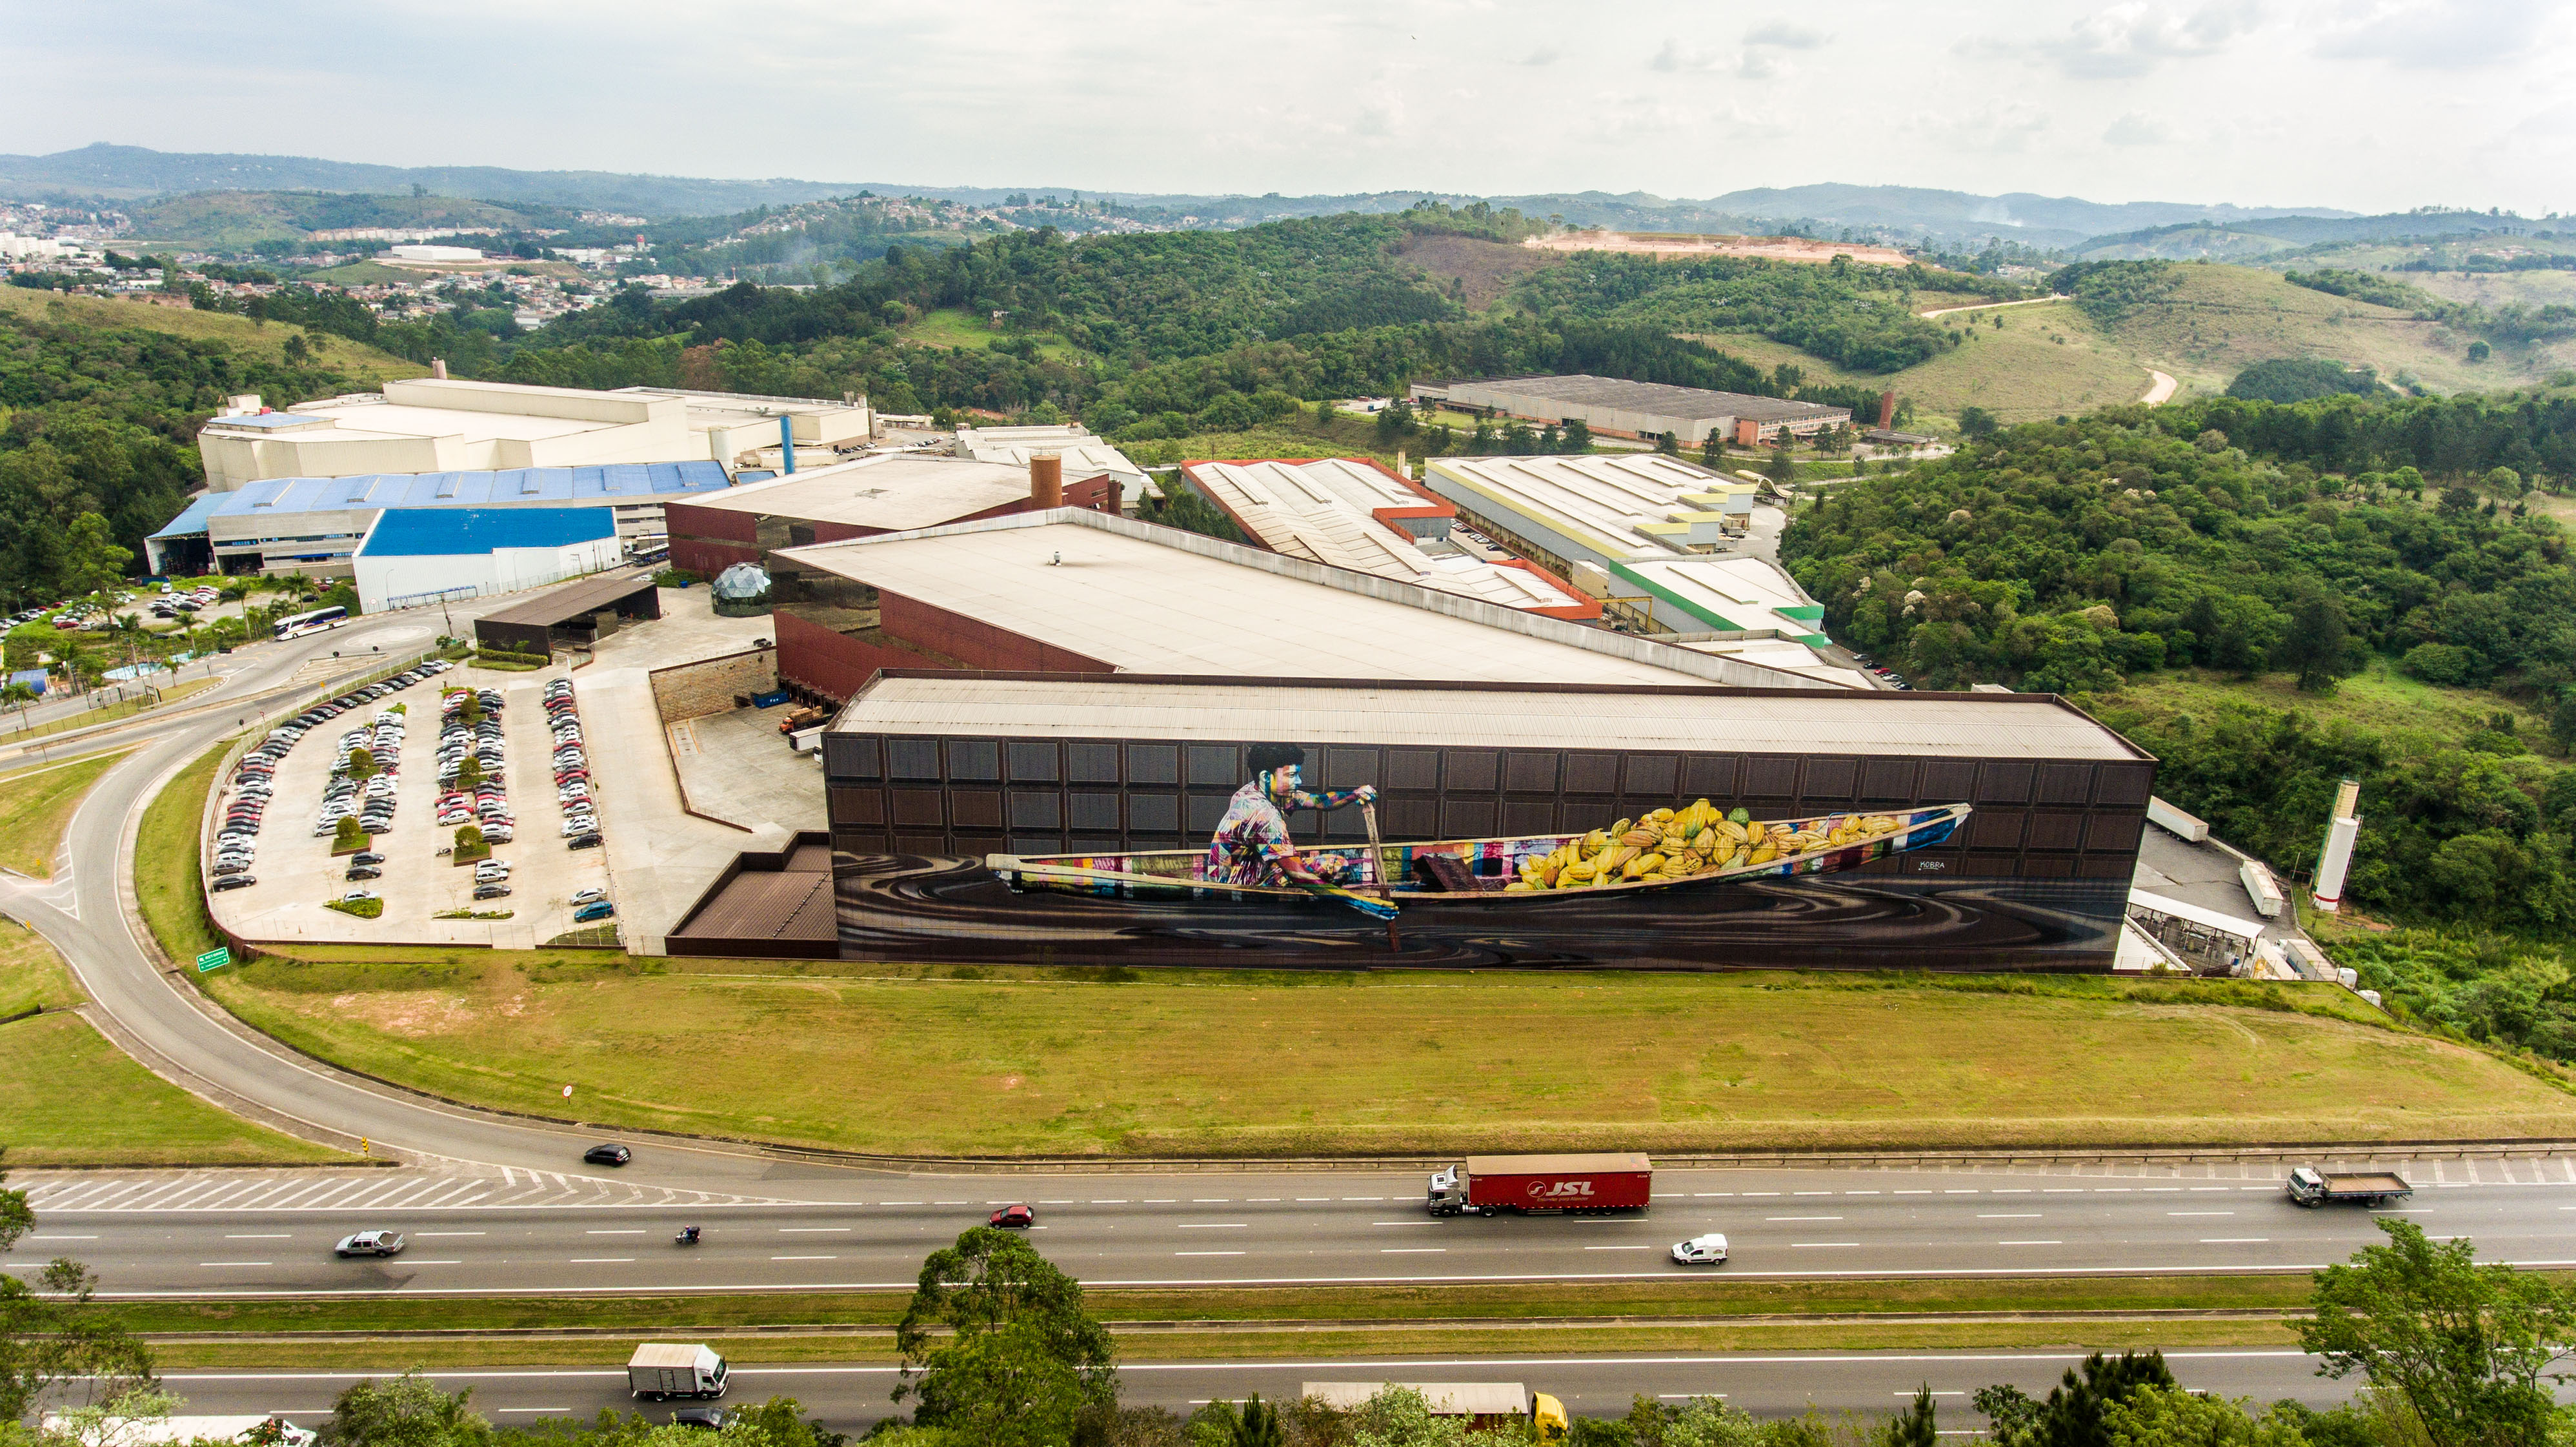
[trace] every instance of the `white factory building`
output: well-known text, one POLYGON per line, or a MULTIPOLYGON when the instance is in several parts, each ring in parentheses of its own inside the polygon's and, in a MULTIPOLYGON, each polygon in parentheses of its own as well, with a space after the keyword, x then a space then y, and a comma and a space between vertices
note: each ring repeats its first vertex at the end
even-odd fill
POLYGON ((1134 514, 1138 498, 1162 495, 1149 476, 1115 447, 1077 424, 985 427, 959 426, 955 433, 955 454, 961 458, 1009 465, 1025 471, 1031 455, 1051 453, 1061 457, 1062 479, 1070 484, 1105 475, 1117 480, 1121 488, 1123 513, 1134 514))
POLYGON ((1726 549, 1749 530, 1755 485, 1664 454, 1443 457, 1425 463, 1423 487, 1457 508, 1462 519, 1506 549, 1570 580, 1577 566, 1676 558, 1726 549))
POLYGON ((836 401, 644 388, 597 391, 431 377, 385 382, 380 392, 346 395, 269 411, 256 396, 241 397, 201 429, 198 442, 210 490, 222 493, 259 480, 713 461, 732 473, 760 449, 779 446, 782 420, 798 447, 825 450, 866 445, 873 419, 863 397, 836 401))

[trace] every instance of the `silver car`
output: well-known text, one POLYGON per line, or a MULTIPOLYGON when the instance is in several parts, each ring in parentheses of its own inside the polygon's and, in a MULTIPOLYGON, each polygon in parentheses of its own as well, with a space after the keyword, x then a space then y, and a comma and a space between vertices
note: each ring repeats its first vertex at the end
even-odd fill
POLYGON ((400 1253, 408 1243, 402 1233, 386 1231, 364 1231, 342 1238, 335 1247, 335 1254, 339 1257, 364 1256, 389 1257, 400 1253))

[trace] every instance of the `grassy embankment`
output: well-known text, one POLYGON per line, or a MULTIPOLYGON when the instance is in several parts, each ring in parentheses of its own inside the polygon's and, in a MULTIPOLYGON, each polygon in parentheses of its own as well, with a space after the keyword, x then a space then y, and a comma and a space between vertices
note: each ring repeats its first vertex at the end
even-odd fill
POLYGON ((2395 672, 2384 659, 2374 659, 2363 672, 2340 680, 2332 693, 2301 692, 2290 674, 2265 674, 2244 681, 2223 673, 2193 669, 2172 670, 2136 678, 2099 701, 2165 715, 2193 714, 2204 719, 2229 705, 2247 705, 2301 715, 2316 723, 2340 722, 2378 735, 2397 756, 2415 756, 2464 745, 2473 735, 2491 731, 2498 714, 2514 720, 2513 736, 2531 750, 2530 763, 2547 767, 2540 756, 2555 752, 2548 740, 2545 715, 2523 702, 2485 690, 2434 686, 2395 672))
POLYGON ((0 747, 95 727, 128 718, 156 707, 167 707, 215 685, 220 679, 208 677, 171 685, 160 690, 158 700, 138 696, 52 720, 23 729, 0 729, 0 747))
POLYGON ((68 320, 95 328, 131 328, 162 332, 189 339, 218 341, 281 361, 287 338, 301 334, 314 352, 314 364, 342 372, 358 386, 373 386, 384 380, 427 375, 427 367, 339 336, 283 322, 258 323, 244 316, 155 306, 138 302, 76 296, 15 287, 0 287, 0 307, 41 321, 52 306, 63 306, 68 320))
MULTIPOLYGON (((2308 1277, 2286 1276, 1944 1281, 1753 1281, 1712 1276, 1669 1282, 1198 1290, 1090 1290, 1086 1304, 1121 1337, 1124 1355, 1254 1359, 1300 1353, 1715 1350, 1882 1347, 2279 1346, 2293 1339, 2288 1322, 2307 1307, 2308 1277)), ((375 1366, 392 1354, 430 1366, 616 1364, 641 1337, 684 1332, 727 1338, 726 1355, 745 1361, 871 1361, 892 1359, 890 1335, 908 1294, 892 1291, 777 1296, 120 1303, 108 1309, 133 1330, 151 1334, 229 1333, 231 1340, 162 1340, 157 1348, 165 1366, 375 1366), (572 1334, 503 1337, 500 1332, 572 1334)))
POLYGON ((915 970, 857 963, 573 959, 385 948, 359 959, 264 959, 209 981, 219 1000, 252 1023, 322 1057, 458 1099, 551 1115, 569 1081, 591 1121, 901 1154, 1268 1155, 1624 1146, 1651 1150, 2555 1135, 2576 1121, 2567 1091, 2472 1049, 2404 1033, 2330 988, 2045 979, 1795 975, 1285 975, 1162 973, 1122 980, 1070 969, 915 970))
POLYGON ((341 1154, 266 1130, 217 1109, 153 1076, 70 1010, 84 999, 58 954, 36 933, 12 921, 0 923, 0 1024, 0 1145, 8 1165, 23 1168, 57 1165, 249 1165, 346 1159, 341 1154), (45 1013, 18 1019, 9 1018, 40 1007, 45 1013))
POLYGON ((124 759, 121 751, 0 776, 0 866, 31 877, 48 878, 65 829, 83 798, 107 769, 124 759))
POLYGON ((1054 360, 1073 359, 1085 355, 1054 332, 1034 333, 1008 332, 990 327, 988 321, 961 308, 937 308, 895 329, 900 337, 917 344, 967 350, 986 350, 993 341, 1029 335, 1037 339, 1039 355, 1054 360))

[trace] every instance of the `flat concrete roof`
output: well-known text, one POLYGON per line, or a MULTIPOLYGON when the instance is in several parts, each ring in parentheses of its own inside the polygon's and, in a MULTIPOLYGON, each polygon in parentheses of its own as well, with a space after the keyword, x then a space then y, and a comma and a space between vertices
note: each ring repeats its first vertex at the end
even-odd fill
POLYGON ((1691 679, 1756 685, 1821 686, 1816 681, 1390 580, 1336 569, 1162 527, 1073 508, 785 550, 780 556, 1112 664, 1121 672, 1580 683, 1676 683, 1691 679))
POLYGON ((585 579, 543 592, 521 603, 481 616, 478 623, 549 627, 590 615, 640 593, 653 593, 656 587, 650 575, 625 575, 585 579))
POLYGON ((2052 696, 1759 691, 1706 688, 1594 689, 1455 688, 1417 682, 1248 679, 1222 682, 1181 679, 888 672, 857 695, 830 727, 841 732, 1032 737, 1238 740, 1285 737, 1299 742, 1548 749, 1609 748, 1741 753, 1890 755, 2131 761, 2146 757, 2113 731, 2052 696))
POLYGON ((1030 496, 1030 480, 1027 468, 932 455, 895 453, 865 457, 740 486, 688 501, 739 512, 901 531, 951 522, 1030 496))

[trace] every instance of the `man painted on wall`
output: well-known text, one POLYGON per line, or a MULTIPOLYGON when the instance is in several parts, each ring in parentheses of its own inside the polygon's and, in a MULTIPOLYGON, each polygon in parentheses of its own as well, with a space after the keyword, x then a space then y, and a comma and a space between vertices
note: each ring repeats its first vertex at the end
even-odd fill
POLYGON ((1215 829, 1201 875, 1207 882, 1277 887, 1341 883, 1339 861, 1309 860, 1299 855, 1291 837, 1287 814, 1300 809, 1331 809, 1373 801, 1378 793, 1373 786, 1319 793, 1306 791, 1301 780, 1305 751, 1294 745, 1267 744, 1253 747, 1248 756, 1255 777, 1236 792, 1215 829))

